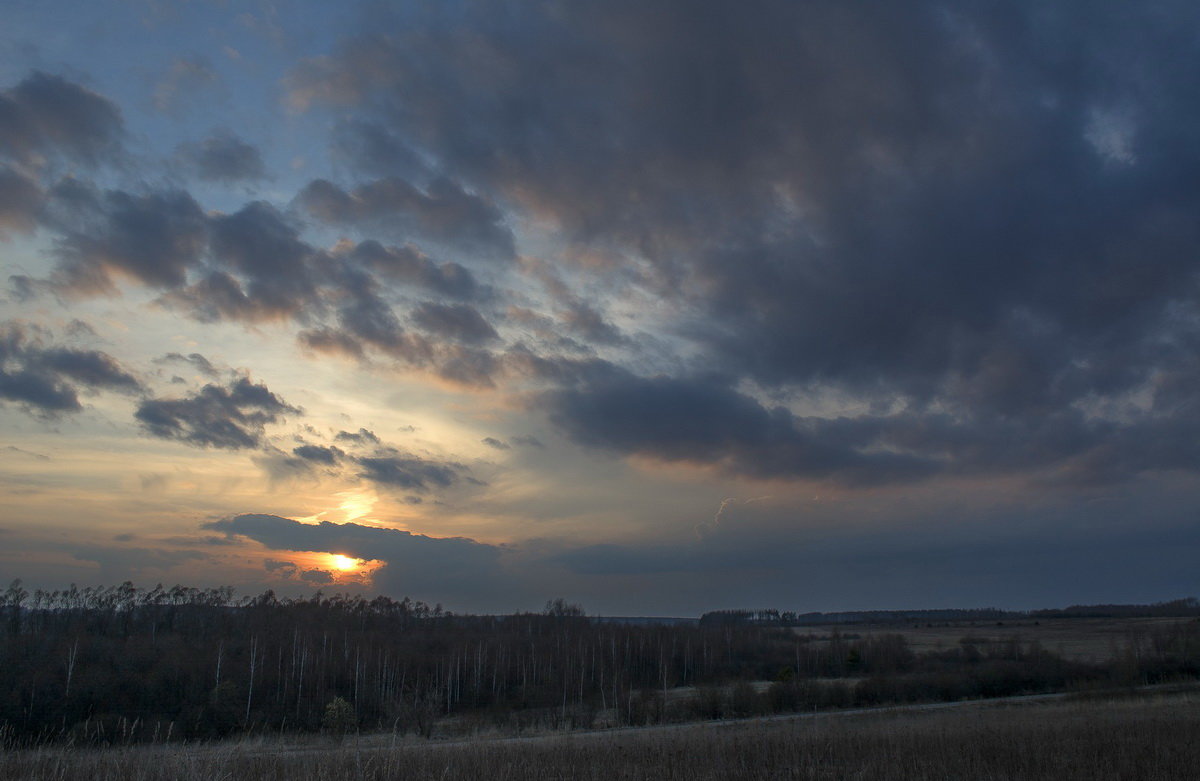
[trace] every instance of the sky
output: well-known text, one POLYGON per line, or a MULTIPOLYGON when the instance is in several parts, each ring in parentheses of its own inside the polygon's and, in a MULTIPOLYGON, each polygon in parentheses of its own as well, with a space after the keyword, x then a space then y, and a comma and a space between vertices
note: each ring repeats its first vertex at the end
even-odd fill
POLYGON ((101 0, 81 4, 10 0, 0 33, 0 578, 39 588, 122 583, 236 587, 240 594, 338 592, 408 596, 458 612, 530 611, 559 596, 596 615, 685 615, 735 607, 813 611, 1162 601, 1200 593, 1200 11, 1196 3, 620 0, 322 2, 294 0, 101 0))

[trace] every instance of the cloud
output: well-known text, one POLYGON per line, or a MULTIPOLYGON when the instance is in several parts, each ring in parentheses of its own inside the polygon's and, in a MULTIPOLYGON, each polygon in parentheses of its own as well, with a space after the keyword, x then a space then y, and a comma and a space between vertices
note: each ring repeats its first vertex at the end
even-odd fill
POLYGON ((0 239, 4 239, 11 233, 29 233, 37 226, 37 216, 40 210, 43 193, 36 183, 7 166, 0 165, 0 239))
POLYGON ((338 448, 308 444, 304 444, 293 449, 293 454, 300 458, 313 463, 332 466, 344 457, 345 453, 338 448))
POLYGON ((477 344, 498 338, 497 332, 480 314, 476 309, 466 304, 441 304, 423 301, 412 313, 413 321, 423 329, 434 334, 469 344, 477 344))
POLYGON ((153 103, 158 110, 168 113, 175 113, 191 106, 198 92, 209 90, 221 90, 223 86, 222 79, 205 58, 193 56, 174 59, 171 66, 154 88, 153 103))
POLYGON ((387 247, 374 240, 367 240, 355 246, 345 256, 351 261, 377 274, 390 283, 412 285, 453 298, 470 299, 479 294, 479 288, 474 277, 468 269, 456 263, 451 262, 440 264, 434 262, 413 245, 387 247))
POLYGON ((46 155, 60 155, 71 160, 95 165, 118 153, 123 130, 122 117, 117 107, 105 98, 83 87, 55 75, 34 71, 15 86, 0 93, 0 156, 32 168, 40 168, 46 155))
POLYGON ((77 560, 97 563, 106 577, 127 579, 134 578, 148 571, 167 571, 186 563, 213 559, 211 555, 202 551, 175 549, 91 545, 74 548, 71 553, 77 560))
POLYGON ((225 183, 248 182, 260 180, 266 177, 266 168, 259 150, 254 146, 244 141, 228 130, 218 130, 200 142, 181 145, 176 152, 202 180, 225 183))
POLYGON ((377 484, 400 488, 412 491, 423 492, 436 488, 448 488, 459 481, 461 473, 467 470, 464 466, 454 463, 437 463, 414 456, 397 454, 388 454, 354 458, 355 463, 363 470, 359 476, 377 484))
POLYGON ((285 415, 300 415, 303 411, 288 404, 262 384, 256 384, 243 376, 227 386, 208 384, 190 396, 173 399, 147 399, 138 406, 135 417, 147 432, 154 436, 196 446, 235 450, 257 448, 262 445, 266 425, 278 422, 285 415))
POLYGON ((136 195, 117 190, 101 192, 88 182, 65 178, 51 189, 44 221, 61 234, 56 249, 60 262, 55 278, 56 285, 74 292, 91 293, 107 292, 113 287, 114 277, 130 278, 152 288, 168 290, 186 283, 188 270, 198 265, 207 246, 208 222, 203 210, 186 192, 176 191, 136 195))
POLYGON ((350 443, 361 446, 364 445, 377 445, 381 444, 379 437, 373 432, 364 428, 360 428, 357 432, 339 431, 335 436, 335 441, 350 443))
POLYGON ((491 437, 487 437, 481 440, 482 443, 487 445, 492 448, 499 450, 510 450, 511 446, 507 443, 501 440, 491 437))
POLYGON ((197 371, 206 376, 215 379, 221 374, 212 363, 204 356, 198 353, 191 353, 186 356, 176 352, 172 352, 167 354, 156 360, 156 363, 174 362, 183 363, 189 365, 197 371))
POLYGON ((332 573, 326 570, 316 569, 301 571, 300 578, 307 582, 318 585, 323 585, 331 583, 335 580, 332 573))
POLYGON ((441 538, 392 529, 326 522, 307 524, 272 515, 244 514, 205 524, 204 528, 253 540, 272 550, 304 552, 330 552, 365 560, 381 560, 386 564, 373 574, 375 586, 385 593, 406 593, 420 598, 429 594, 438 595, 439 600, 479 593, 477 589, 511 590, 510 580, 501 567, 501 549, 466 538, 441 538))
POLYGON ((104 390, 135 394, 143 389, 141 383, 109 354, 98 351, 48 345, 48 334, 40 329, 17 322, 0 323, 0 399, 16 403, 35 414, 52 417, 63 413, 77 411, 82 408, 79 398, 79 391, 94 392, 104 390))
POLYGON ((293 576, 297 573, 298 567, 294 562, 272 559, 268 558, 263 561, 264 567, 268 572, 277 572, 286 576, 293 576))
POLYGON ((717 465, 735 474, 761 478, 830 478, 854 484, 919 479, 938 471, 938 463, 922 454, 880 451, 869 427, 844 426, 819 419, 799 419, 783 407, 768 408, 716 379, 641 378, 617 370, 610 377, 576 388, 551 391, 539 397, 537 404, 548 410, 550 419, 581 444, 670 461, 717 465))
POLYGON ((411 235, 465 251, 484 253, 505 259, 515 255, 512 232, 503 224, 503 213, 484 198, 467 192, 456 182, 443 178, 434 179, 423 191, 404 179, 393 177, 369 182, 349 192, 326 180, 314 180, 297 195, 297 203, 316 219, 331 224, 361 225, 404 236, 411 235))
MULTIPOLYGON (((657 332, 683 342, 685 359, 645 366, 598 306, 561 297, 563 323, 588 344, 630 347, 608 358, 656 378, 574 386, 589 365, 527 350, 504 358, 513 371, 566 386, 551 402, 559 423, 577 442, 663 458, 711 462, 738 474, 899 480, 930 474, 1007 472, 1024 452, 1045 471, 1134 476, 1147 469, 1194 468, 1189 447, 1138 441, 1163 427, 1189 432, 1200 428, 1200 412, 1150 404, 1166 376, 1193 384, 1200 323, 1194 248, 1200 241, 1195 149, 1200 79, 1177 29, 1200 21, 1197 9, 1174 2, 1130 14, 1108 7, 1081 16, 1033 2, 952 9, 925 2, 901 9, 886 3, 647 3, 540 5, 499 2, 404 17, 378 11, 369 31, 296 68, 287 82, 297 107, 335 107, 345 126, 340 143, 359 167, 412 167, 407 152, 464 190, 538 223, 568 245, 564 263, 595 250, 625 259, 629 285, 667 313, 657 332), (782 403, 771 409, 732 387, 693 379, 719 372, 782 403), (706 432, 670 410, 670 393, 680 393, 682 408, 721 415, 706 432), (607 434, 590 408, 605 408, 617 425, 607 434), (1058 439, 1037 432, 1045 420, 1058 439)), ((332 220, 359 220, 408 193, 407 179, 381 179, 354 191, 313 183, 308 206, 332 220)))
MULTIPOLYGON (((299 238, 299 230, 283 214, 266 202, 255 201, 232 214, 218 216, 212 220, 212 253, 217 262, 245 278, 244 302, 263 316, 294 314, 313 302, 316 297, 309 264, 314 249, 299 238)), ((249 316, 246 306, 236 305, 227 315, 249 316)))

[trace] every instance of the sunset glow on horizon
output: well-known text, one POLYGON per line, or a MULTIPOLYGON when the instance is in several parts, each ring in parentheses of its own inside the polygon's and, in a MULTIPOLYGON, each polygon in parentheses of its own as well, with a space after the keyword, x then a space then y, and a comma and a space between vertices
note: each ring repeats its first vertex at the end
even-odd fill
POLYGON ((745 606, 805 610, 1158 601, 1200 593, 1194 554, 1200 544, 1200 295, 1195 47, 1180 32, 1200 22, 1196 7, 1156 2, 1131 8, 1010 4, 702 2, 186 3, 99 0, 64 14, 45 4, 13 3, 0 36, 0 487, 0 575, 35 588, 126 582, 234 586, 241 592, 381 594, 467 611, 531 610, 558 596, 598 613, 680 615, 745 606))

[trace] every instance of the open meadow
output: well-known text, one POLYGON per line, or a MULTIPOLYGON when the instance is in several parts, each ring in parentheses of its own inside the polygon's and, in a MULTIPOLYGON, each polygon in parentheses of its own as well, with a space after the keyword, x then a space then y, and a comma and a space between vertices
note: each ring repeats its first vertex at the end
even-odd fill
POLYGON ((339 781, 353 779, 681 779, 987 779, 1174 780, 1194 777, 1200 761, 1200 695, 1193 690, 970 704, 935 708, 916 707, 846 715, 832 713, 766 720, 747 720, 496 740, 390 743, 370 739, 284 745, 258 740, 230 743, 73 750, 50 748, 11 752, 0 757, 0 778, 33 780, 145 781, 229 779, 307 781, 339 781))

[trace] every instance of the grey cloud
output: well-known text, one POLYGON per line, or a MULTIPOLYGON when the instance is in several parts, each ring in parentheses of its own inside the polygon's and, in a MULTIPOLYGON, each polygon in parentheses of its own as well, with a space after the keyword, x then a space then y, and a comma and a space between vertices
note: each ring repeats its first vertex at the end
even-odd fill
POLYGON ((94 164, 118 151, 123 129, 121 113, 110 101, 83 87, 51 74, 35 71, 15 86, 0 93, 0 155, 23 164, 37 165, 42 155, 61 154, 77 161, 94 164))
POLYGON ((303 330, 297 336, 300 345, 314 352, 330 355, 338 355, 360 359, 364 357, 364 351, 360 342, 353 337, 336 329, 326 328, 303 330))
POLYGON ((453 463, 437 463, 411 455, 391 454, 382 454, 374 456, 354 458, 355 463, 363 470, 359 476, 375 483, 414 491, 423 492, 438 488, 447 488, 459 481, 460 474, 466 470, 462 465, 453 463))
POLYGON ((423 301, 412 313, 413 321, 424 330, 469 344, 476 344, 499 338, 498 334, 476 309, 466 304, 441 304, 423 301))
POLYGON ((439 538, 397 530, 364 526, 354 523, 336 524, 328 522, 306 524, 275 516, 260 514, 245 514, 206 524, 204 528, 253 540, 273 550, 337 553, 366 560, 381 560, 386 565, 374 575, 375 585, 386 593, 405 593, 420 597, 429 594, 439 595, 438 599, 470 594, 481 587, 493 589, 505 587, 507 579, 500 565, 501 549, 465 538, 439 538))
POLYGON ((351 443, 357 445, 380 445, 380 438, 373 432, 364 428, 360 428, 357 432, 340 431, 334 436, 335 441, 351 443))
POLYGON ((198 353, 192 353, 186 356, 175 352, 164 355, 155 362, 176 362, 188 364, 205 376, 212 378, 218 377, 220 373, 206 357, 198 353))
POLYGON ((298 203, 315 218, 331 224, 363 225, 402 234, 408 233, 449 246, 475 252, 484 252, 503 258, 511 258, 514 254, 512 233, 503 223, 503 216, 497 207, 479 196, 467 192, 457 183, 444 178, 435 179, 422 191, 404 179, 394 177, 371 182, 348 192, 326 180, 313 180, 297 197, 298 203))
POLYGON ((298 569, 294 562, 271 559, 265 559, 263 563, 266 570, 270 572, 278 572, 287 575, 294 575, 298 569))
POLYGON ((308 444, 304 444, 293 449, 293 454, 302 459, 319 464, 333 465, 346 455, 339 448, 308 444))
POLYGON ((205 58, 196 56, 176 58, 167 72, 154 88, 153 99, 155 107, 161 111, 172 113, 190 106, 190 102, 198 91, 214 89, 220 90, 223 85, 219 75, 205 58))
POLYGON ((175 440, 191 445, 235 450, 260 447, 263 440, 265 426, 276 422, 286 415, 300 415, 303 411, 288 404, 262 384, 257 384, 243 377, 226 386, 208 384, 190 396, 174 399, 148 399, 139 404, 135 417, 148 433, 161 438, 175 440))
POLYGON ((334 581, 334 576, 328 570, 314 569, 303 571, 300 575, 301 579, 313 584, 320 585, 328 584, 334 581))
POLYGON ((480 442, 498 450, 510 450, 511 446, 507 443, 493 437, 486 437, 480 442))
POLYGON ((665 460, 718 465, 734 473, 762 478, 797 477, 830 478, 853 484, 919 479, 938 471, 937 462, 922 454, 878 451, 873 432, 819 419, 798 419, 783 407, 768 408, 716 379, 641 378, 618 371, 603 381, 544 394, 537 403, 549 410, 550 418, 577 442, 629 454, 641 454, 665 460))
POLYGON ((141 383, 112 357, 102 352, 47 345, 44 332, 15 322, 0 324, 0 399, 18 403, 36 414, 52 416, 81 409, 78 395, 81 388, 90 391, 106 390, 130 393, 141 391, 141 383))
MULTIPOLYGON (((670 327, 699 353, 681 376, 604 385, 584 376, 602 365, 511 350, 504 363, 525 376, 566 385, 556 401, 560 423, 580 442, 683 458, 688 443, 733 470, 753 474, 925 474, 950 470, 1008 469, 1021 448, 1008 441, 1049 420, 1059 439, 1035 436, 1037 463, 1052 470, 1133 475, 1140 469, 1194 468, 1182 442, 1153 446, 1137 437, 1200 428, 1200 415, 1163 384, 1161 408, 1122 401, 1154 394, 1162 378, 1191 388, 1200 333, 1194 249, 1200 241, 1197 89, 1194 47, 1178 32, 1200 24, 1196 6, 1168 0, 1126 8, 1028 3, 966 5, 815 2, 617 2, 550 5, 496 2, 397 20, 381 11, 370 34, 296 70, 290 81, 298 99, 346 104, 380 143, 355 146, 359 158, 408 148, 472 191, 556 225, 580 247, 608 247, 645 259, 653 269, 641 284, 679 309, 670 327), (854 423, 788 418, 730 390, 687 380, 715 367, 785 398, 831 397, 876 409, 903 409, 854 423), (731 430, 699 434, 668 410, 668 393, 680 393, 683 406, 723 415, 731 430), (941 439, 907 451, 883 442, 935 431, 941 439), (593 406, 613 414, 615 432, 601 432, 593 406), (1098 418, 1074 419, 1084 407, 1109 410, 1098 418), (661 407, 666 417, 656 427, 645 411, 661 407)), ((351 193, 319 187, 311 194, 329 213, 355 213, 351 193)), ((581 310, 568 313, 584 338, 599 344, 615 336, 581 310)))
POLYGON ((0 240, 10 233, 29 233, 36 227, 43 194, 39 186, 34 182, 7 166, 0 165, 0 240))
POLYGON ((121 191, 100 192, 89 184, 68 178, 51 189, 47 213, 43 219, 61 233, 56 251, 61 261, 55 278, 56 284, 80 292, 103 292, 112 287, 114 275, 128 276, 152 288, 169 289, 186 284, 188 270, 199 264, 207 245, 207 218, 200 206, 185 192, 152 193, 140 196, 121 191))
POLYGON ((446 305, 430 303, 420 305, 414 315, 414 320, 427 331, 438 337, 467 343, 461 344, 430 338, 404 329, 390 304, 381 297, 378 283, 374 278, 355 269, 344 269, 337 277, 336 287, 341 304, 338 310, 336 327, 327 325, 303 331, 299 335, 300 343, 314 351, 367 359, 371 351, 376 351, 405 365, 429 369, 440 377, 456 384, 472 387, 494 387, 493 377, 502 370, 502 362, 489 352, 474 346, 476 342, 496 337, 495 332, 475 309, 465 304, 446 305))
POLYGON ((478 292, 478 286, 474 277, 465 267, 453 262, 437 264, 413 246, 387 247, 372 239, 356 245, 348 255, 350 260, 379 274, 390 282, 415 285, 453 298, 466 299, 475 297, 478 292))
POLYGON ((168 570, 185 563, 197 561, 205 561, 213 558, 209 553, 193 550, 172 550, 157 548, 106 546, 95 545, 77 548, 71 552, 73 557, 81 561, 95 562, 106 572, 116 573, 121 577, 128 579, 131 573, 140 573, 149 570, 168 570))
POLYGON ((448 345, 439 350, 438 357, 437 373, 441 378, 461 386, 486 389, 495 387, 495 377, 503 371, 503 361, 491 352, 462 345, 448 345))
POLYGON ((237 272, 247 279, 246 296, 265 313, 290 315, 313 303, 317 297, 309 266, 314 249, 299 238, 299 231, 284 215, 267 203, 259 201, 249 204, 233 214, 222 215, 212 220, 212 252, 217 261, 227 268, 237 272))
POLYGON ((593 307, 581 301, 576 301, 561 315, 565 324, 590 343, 609 344, 619 344, 626 341, 621 332, 598 311, 593 307))
POLYGON ((530 435, 519 435, 511 438, 511 441, 515 444, 538 448, 543 448, 546 446, 537 437, 530 435))
POLYGON ((259 150, 229 131, 220 129, 200 142, 181 145, 177 153, 196 173, 203 180, 227 183, 262 180, 266 175, 266 169, 259 150))
POLYGON ((428 173, 426 166, 414 148, 380 122, 347 119, 337 124, 334 134, 334 151, 338 158, 347 162, 361 173, 377 175, 382 171, 392 175, 408 178, 416 176, 423 178, 428 173))

